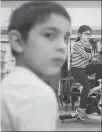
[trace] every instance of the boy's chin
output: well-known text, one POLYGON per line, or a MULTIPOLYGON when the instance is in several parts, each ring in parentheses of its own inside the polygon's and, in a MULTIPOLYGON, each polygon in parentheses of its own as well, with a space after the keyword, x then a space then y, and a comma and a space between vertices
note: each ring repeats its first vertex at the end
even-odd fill
POLYGON ((46 76, 56 77, 60 72, 60 68, 51 68, 53 69, 49 69, 48 72, 46 69, 46 74, 45 72, 46 76))

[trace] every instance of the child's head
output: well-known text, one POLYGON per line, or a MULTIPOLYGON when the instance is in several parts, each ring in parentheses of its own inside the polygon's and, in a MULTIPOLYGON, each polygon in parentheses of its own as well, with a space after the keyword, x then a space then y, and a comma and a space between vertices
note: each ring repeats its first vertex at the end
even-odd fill
POLYGON ((78 31, 78 37, 77 41, 83 40, 84 42, 88 42, 90 38, 92 33, 92 29, 88 26, 87 25, 84 25, 80 26, 80 27, 78 31))
POLYGON ((58 4, 54 2, 28 2, 30 3, 26 3, 14 11, 11 17, 10 23, 8 28, 9 40, 9 41, 11 45, 12 51, 16 58, 16 61, 19 66, 23 66, 28 68, 37 73, 38 74, 51 76, 57 74, 65 61, 67 57, 67 50, 68 40, 70 35, 71 19, 69 15, 65 9, 61 6, 58 4))

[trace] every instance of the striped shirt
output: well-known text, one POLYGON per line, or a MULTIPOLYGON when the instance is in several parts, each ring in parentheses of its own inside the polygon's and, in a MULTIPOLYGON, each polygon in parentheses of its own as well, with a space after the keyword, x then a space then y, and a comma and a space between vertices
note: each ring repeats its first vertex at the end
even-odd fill
POLYGON ((79 41, 75 43, 73 51, 72 58, 71 67, 84 68, 89 64, 89 61, 92 57, 92 49, 90 45, 88 44, 83 43, 85 42, 79 41))

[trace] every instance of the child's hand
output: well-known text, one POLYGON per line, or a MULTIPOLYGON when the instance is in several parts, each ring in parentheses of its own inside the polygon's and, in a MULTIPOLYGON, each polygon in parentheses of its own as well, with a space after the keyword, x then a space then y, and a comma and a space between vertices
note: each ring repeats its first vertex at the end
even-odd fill
POLYGON ((102 85, 102 79, 97 80, 99 81, 100 85, 102 85))
POLYGON ((99 64, 99 63, 98 59, 94 58, 92 58, 91 63, 95 64, 99 64))
POLYGON ((89 96, 95 92, 95 90, 94 89, 90 89, 88 96, 89 96))

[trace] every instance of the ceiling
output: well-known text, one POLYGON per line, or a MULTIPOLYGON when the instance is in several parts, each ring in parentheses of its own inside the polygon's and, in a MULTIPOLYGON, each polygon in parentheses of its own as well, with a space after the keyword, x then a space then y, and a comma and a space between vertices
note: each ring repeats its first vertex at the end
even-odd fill
MULTIPOLYGON (((71 1, 66 0, 68 1, 58 1, 54 0, 67 8, 101 8, 101 0, 93 1, 95 0, 91 1, 89 0, 85 1, 81 0, 75 1, 71 0, 73 1, 69 0, 71 1)), ((8 1, 2 0, 1 3, 1 7, 8 8, 14 8, 19 6, 26 1, 18 1, 12 0, 14 1, 8 1)))
POLYGON ((87 1, 89 0, 85 1, 82 0, 78 1, 59 1, 57 2, 64 6, 70 8, 101 8, 101 1, 89 1, 91 0, 87 1))

